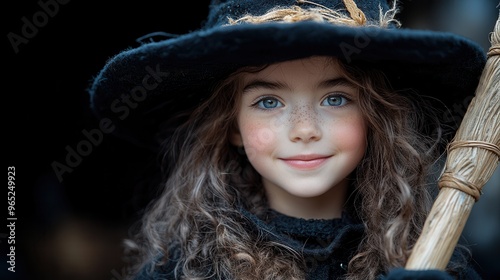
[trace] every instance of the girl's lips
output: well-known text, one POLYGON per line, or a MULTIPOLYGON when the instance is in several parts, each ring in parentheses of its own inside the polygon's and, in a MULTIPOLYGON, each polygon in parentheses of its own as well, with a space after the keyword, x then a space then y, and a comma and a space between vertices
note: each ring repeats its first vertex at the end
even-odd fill
POLYGON ((300 157, 286 158, 282 158, 281 160, 289 166, 293 168, 298 169, 307 170, 314 169, 322 165, 330 156, 324 156, 314 157, 308 156, 304 157, 298 156, 300 157))

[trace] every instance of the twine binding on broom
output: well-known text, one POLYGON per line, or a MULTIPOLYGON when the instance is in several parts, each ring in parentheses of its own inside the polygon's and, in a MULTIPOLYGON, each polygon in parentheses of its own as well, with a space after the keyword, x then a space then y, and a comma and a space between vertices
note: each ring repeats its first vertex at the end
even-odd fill
MULTIPOLYGON (((457 178, 453 173, 449 172, 445 172, 441 177, 440 182, 445 183, 447 188, 453 188, 463 192, 473 197, 475 200, 477 202, 482 194, 480 187, 470 182, 457 178)), ((442 188, 441 184, 440 183, 440 188, 442 188)))
POLYGON ((487 54, 488 57, 491 57, 495 55, 500 55, 500 46, 498 45, 494 46, 490 47, 490 48, 487 54))
POLYGON ((495 153, 500 160, 500 150, 499 146, 495 145, 495 144, 482 141, 455 141, 450 144, 448 148, 448 152, 456 148, 463 147, 475 147, 482 148, 494 153, 494 155, 495 153))
MULTIPOLYGON (((440 181, 445 184, 438 184, 441 189, 444 185, 447 187, 454 188, 468 194, 474 198, 476 202, 479 200, 480 195, 482 195, 482 191, 480 187, 470 182, 461 179, 456 177, 453 173, 449 172, 445 172, 441 177, 440 181)), ((495 154, 500 161, 500 147, 492 143, 481 141, 456 141, 450 143, 447 149, 448 153, 452 150, 458 148, 468 147, 472 147, 481 148, 489 151, 495 154)))

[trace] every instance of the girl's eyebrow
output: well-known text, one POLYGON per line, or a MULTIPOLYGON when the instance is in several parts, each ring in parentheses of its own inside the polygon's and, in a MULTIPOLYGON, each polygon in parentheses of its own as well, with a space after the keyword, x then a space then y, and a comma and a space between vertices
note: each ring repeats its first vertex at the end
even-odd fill
POLYGON ((279 89, 287 87, 283 84, 278 82, 272 82, 260 79, 256 79, 247 84, 243 89, 243 93, 253 90, 257 88, 270 89, 279 89))
POLYGON ((319 83, 319 87, 322 88, 327 88, 339 86, 345 86, 353 88, 356 88, 356 85, 344 77, 336 77, 338 78, 334 78, 323 81, 319 83))
MULTIPOLYGON (((256 79, 247 84, 243 89, 243 93, 253 90, 257 88, 270 89, 280 89, 288 87, 280 82, 272 82, 260 79, 256 79)), ((337 86, 345 86, 353 88, 356 88, 355 84, 343 77, 338 77, 336 78, 328 79, 320 82, 318 85, 319 88, 329 88, 337 86)))

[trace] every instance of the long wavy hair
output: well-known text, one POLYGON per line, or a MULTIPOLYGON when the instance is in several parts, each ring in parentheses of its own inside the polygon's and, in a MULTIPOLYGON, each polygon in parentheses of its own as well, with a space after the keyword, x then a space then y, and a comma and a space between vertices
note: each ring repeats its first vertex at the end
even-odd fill
MULTIPOLYGON (((230 144, 229 136, 236 127, 239 100, 242 90, 242 73, 262 70, 262 66, 240 69, 218 85, 211 96, 193 111, 165 142, 164 163, 169 166, 158 198, 149 205, 143 218, 137 225, 138 232, 128 241, 128 248, 138 258, 131 267, 133 273, 143 269, 154 269, 171 259, 176 259, 175 274, 186 279, 203 279, 215 276, 222 279, 304 279, 306 267, 301 255, 285 245, 263 239, 242 217, 239 207, 244 207, 258 216, 264 213, 268 207, 260 176, 247 161, 243 151, 230 144)), ((386 272, 391 268, 404 266, 414 244, 419 236, 432 202, 429 185, 429 175, 443 145, 441 130, 435 112, 431 111, 423 99, 411 92, 401 92, 392 90, 383 73, 374 69, 343 64, 339 61, 346 77, 359 87, 359 104, 368 128, 368 146, 365 156, 353 174, 353 191, 350 198, 356 215, 365 225, 365 236, 349 264, 346 279, 374 279, 378 274, 386 272)))

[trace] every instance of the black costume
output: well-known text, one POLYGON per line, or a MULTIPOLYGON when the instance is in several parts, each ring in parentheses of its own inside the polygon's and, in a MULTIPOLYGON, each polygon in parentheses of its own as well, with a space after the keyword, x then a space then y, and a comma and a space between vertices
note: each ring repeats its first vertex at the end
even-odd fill
MULTIPOLYGON (((259 230, 268 239, 287 245, 302 254, 307 266, 307 280, 314 280, 339 279, 347 272, 347 266, 350 259, 355 253, 357 247, 363 236, 364 228, 363 224, 357 221, 345 211, 340 219, 323 220, 319 219, 309 220, 287 216, 269 209, 265 221, 245 209, 241 209, 243 216, 248 219, 250 225, 257 235, 259 230)), ((393 270, 387 275, 380 275, 377 280, 429 279, 442 280, 460 279, 467 280, 482 279, 471 265, 457 272, 458 276, 454 277, 445 272, 436 270, 411 271, 401 268, 393 270)), ((174 272, 176 263, 174 259, 156 270, 152 275, 148 275, 146 270, 141 271, 134 280, 166 280, 175 279, 174 272)), ((452 259, 458 258, 460 253, 457 248, 452 259)), ((173 252, 173 258, 177 257, 179 252, 173 252)), ((463 253, 460 257, 464 257, 463 253)))

